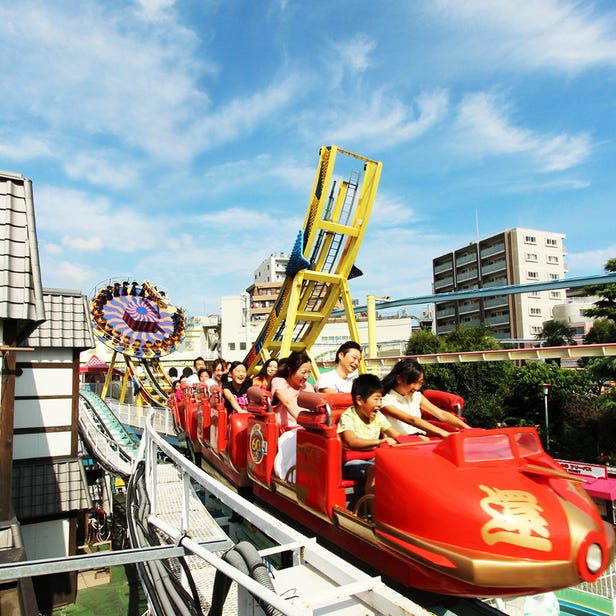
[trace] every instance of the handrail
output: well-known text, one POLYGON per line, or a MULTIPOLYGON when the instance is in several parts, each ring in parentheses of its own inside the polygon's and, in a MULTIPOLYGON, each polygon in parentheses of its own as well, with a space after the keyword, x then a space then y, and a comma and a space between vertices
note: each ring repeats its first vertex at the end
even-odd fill
MULTIPOLYGON (((179 544, 210 562, 258 597, 271 604, 285 614, 314 614, 315 605, 307 610, 290 604, 260 585, 254 586, 251 579, 228 566, 210 553, 202 554, 197 544, 185 535, 190 529, 190 512, 187 498, 183 499, 182 530, 174 530, 168 527, 157 518, 157 463, 160 451, 180 471, 185 487, 193 480, 247 521, 255 526, 280 545, 282 550, 292 552, 294 564, 298 565, 309 561, 317 566, 322 575, 327 576, 337 587, 339 592, 326 593, 321 597, 315 597, 321 607, 320 600, 332 603, 351 596, 372 605, 380 592, 391 593, 378 577, 372 577, 356 569, 318 544, 314 539, 309 539, 270 514, 262 510, 216 480, 183 456, 157 433, 152 424, 154 413, 149 412, 139 451, 139 459, 145 459, 145 479, 150 508, 148 520, 179 544)), ((398 604, 399 610, 390 613, 411 614, 398 604)), ((390 609, 397 603, 388 595, 390 609)))

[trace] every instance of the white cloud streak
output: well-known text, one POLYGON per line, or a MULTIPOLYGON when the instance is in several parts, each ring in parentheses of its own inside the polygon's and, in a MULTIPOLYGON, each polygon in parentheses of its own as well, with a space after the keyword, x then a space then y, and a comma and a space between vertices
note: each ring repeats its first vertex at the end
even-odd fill
POLYGON ((525 70, 537 68, 576 72, 597 66, 616 66, 616 17, 614 13, 604 13, 600 16, 594 12, 592 4, 569 0, 536 0, 529 2, 482 0, 439 0, 425 4, 429 10, 437 10, 442 21, 452 24, 467 35, 465 48, 470 56, 477 56, 479 64, 489 64, 525 70))
POLYGON ((480 157, 519 154, 528 154, 533 158, 544 172, 565 170, 584 162, 589 156, 592 150, 592 143, 589 135, 585 133, 570 135, 565 133, 557 135, 544 135, 515 125, 510 118, 511 112, 510 106, 499 96, 483 92, 465 95, 459 106, 456 121, 456 136, 458 148, 466 152, 480 157))

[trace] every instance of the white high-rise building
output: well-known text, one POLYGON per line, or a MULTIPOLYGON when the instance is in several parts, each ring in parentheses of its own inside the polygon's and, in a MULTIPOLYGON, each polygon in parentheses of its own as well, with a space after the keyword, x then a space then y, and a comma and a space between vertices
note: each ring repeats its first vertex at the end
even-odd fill
MULTIPOLYGON (((565 260, 564 233, 518 228, 514 228, 439 256, 433 260, 433 291, 437 293, 564 279, 566 272, 565 260)), ((535 338, 542 330, 544 322, 551 319, 554 306, 563 303, 566 298, 564 289, 452 301, 436 304, 435 321, 437 334, 445 334, 458 327, 482 325, 491 326, 494 336, 500 339, 530 340, 535 338)))

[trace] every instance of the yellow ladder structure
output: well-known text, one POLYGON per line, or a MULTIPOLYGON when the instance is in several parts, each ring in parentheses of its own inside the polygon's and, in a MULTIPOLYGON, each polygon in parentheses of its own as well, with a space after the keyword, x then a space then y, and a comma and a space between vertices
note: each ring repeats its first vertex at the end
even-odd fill
POLYGON ((299 233, 286 272, 286 277, 273 309, 245 360, 250 373, 256 373, 260 365, 271 357, 284 358, 292 351, 309 351, 341 298, 349 328, 350 339, 360 342, 348 285, 348 277, 353 277, 355 260, 368 223, 383 164, 333 146, 321 147, 319 164, 303 228, 299 233), (340 176, 339 169, 351 165, 348 175, 340 176), (360 171, 352 169, 359 164, 364 166, 360 171))

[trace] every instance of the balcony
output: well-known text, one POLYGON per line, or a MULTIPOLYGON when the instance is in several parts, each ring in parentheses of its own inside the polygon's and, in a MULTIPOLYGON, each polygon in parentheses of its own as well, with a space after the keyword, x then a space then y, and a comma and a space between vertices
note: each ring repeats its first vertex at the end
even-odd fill
POLYGON ((469 280, 475 279, 478 277, 478 273, 477 269, 471 269, 471 270, 464 272, 459 273, 457 276, 457 281, 459 282, 463 282, 469 280))
POLYGON ((482 272, 484 275, 499 271, 506 271, 506 260, 502 259, 494 263, 489 264, 482 267, 482 272))
POLYGON ((434 273, 435 275, 450 271, 452 270, 452 265, 451 261, 447 260, 449 261, 439 263, 434 266, 434 273))
POLYGON ((479 303, 477 300, 476 302, 472 302, 467 304, 459 304, 458 308, 458 312, 460 315, 475 312, 479 310, 479 303))
POLYGON ((453 276, 449 276, 442 279, 434 281, 434 287, 435 291, 449 286, 453 286, 453 276))
POLYGON ((507 307, 509 303, 508 296, 500 296, 484 300, 484 309, 488 309, 500 307, 507 307))
POLYGON ((500 315, 486 318, 484 321, 485 324, 490 325, 496 326, 501 325, 506 325, 510 323, 510 315, 500 315))
POLYGON ((491 281, 488 281, 484 282, 483 287, 486 288, 502 286, 506 286, 507 285, 507 281, 506 277, 502 277, 491 281))
POLYGON ((460 267, 467 264, 472 263, 477 263, 477 258, 476 253, 472 252, 474 253, 466 254, 456 257, 456 267, 460 267))
POLYGON ((505 247, 504 243, 490 246, 485 248, 480 251, 480 255, 482 259, 499 254, 504 253, 505 251, 505 247))
POLYGON ((440 311, 437 307, 436 314, 436 318, 439 319, 455 316, 455 310, 452 306, 451 308, 446 308, 440 311))

